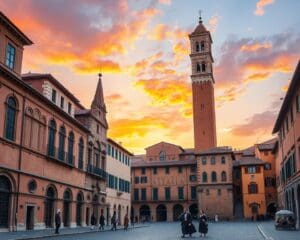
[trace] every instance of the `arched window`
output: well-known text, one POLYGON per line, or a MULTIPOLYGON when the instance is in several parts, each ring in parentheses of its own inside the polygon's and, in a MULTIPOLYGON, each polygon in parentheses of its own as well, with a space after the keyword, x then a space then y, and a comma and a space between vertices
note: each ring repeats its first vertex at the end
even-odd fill
POLYGON ((5 138, 10 140, 13 141, 15 140, 15 128, 16 118, 17 106, 17 102, 15 98, 13 97, 9 97, 7 100, 6 104, 6 108, 5 131, 5 138))
POLYGON ((213 182, 217 182, 217 176, 215 171, 213 171, 211 175, 211 181, 213 182))
POLYGON ((65 143, 66 131, 64 126, 61 126, 59 132, 59 142, 58 155, 58 159, 64 161, 65 157, 65 143))
POLYGON ((202 157, 202 165, 206 165, 206 157, 202 157))
POLYGON ((48 128, 48 155, 52 157, 56 156, 55 155, 55 140, 56 128, 56 124, 54 120, 52 120, 54 119, 50 120, 48 128))
POLYGON ((226 163, 225 157, 223 155, 221 158, 221 163, 224 164, 226 163))
POLYGON ((251 194, 257 194, 258 192, 258 186, 255 182, 251 182, 248 186, 248 193, 251 194))
POLYGON ((222 171, 221 176, 221 180, 222 182, 226 182, 227 180, 226 172, 224 171, 222 171))
POLYGON ((211 157, 211 165, 215 165, 216 162, 215 157, 211 157))
POLYGON ((201 71, 201 67, 199 63, 197 63, 196 66, 196 71, 199 72, 201 71))
POLYGON ((166 155, 165 151, 161 151, 159 154, 159 157, 160 161, 165 161, 166 159, 166 155))
POLYGON ((84 146, 84 142, 82 138, 80 138, 78 146, 79 147, 78 160, 78 168, 83 169, 83 160, 84 146))
POLYGON ((208 173, 204 172, 202 174, 202 182, 207 182, 207 174, 208 173))
POLYGON ((93 143, 91 142, 89 142, 88 149, 88 165, 91 165, 92 163, 92 158, 93 154, 92 156, 93 150, 93 143))
POLYGON ((196 52, 199 52, 200 48, 200 47, 198 40, 195 44, 195 48, 196 52))
POLYGON ((206 66, 205 62, 202 62, 201 65, 201 70, 202 72, 206 72, 206 66))
POLYGON ((100 144, 97 140, 95 147, 94 152, 95 166, 99 168, 100 166, 100 144))
POLYGON ((201 51, 204 51, 205 49, 205 42, 203 41, 201 41, 201 51))
POLYGON ((71 132, 69 133, 68 142, 68 163, 72 165, 73 165, 73 157, 74 141, 74 136, 73 132, 71 132))

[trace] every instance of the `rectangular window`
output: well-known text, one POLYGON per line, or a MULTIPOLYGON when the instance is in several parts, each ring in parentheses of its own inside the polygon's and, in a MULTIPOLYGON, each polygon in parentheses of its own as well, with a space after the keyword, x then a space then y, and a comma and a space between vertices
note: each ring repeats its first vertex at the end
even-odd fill
POLYGON ((12 44, 8 43, 6 51, 6 64, 10 69, 14 69, 15 62, 15 58, 16 50, 14 46, 12 44))
POLYGON ((137 201, 139 200, 139 189, 134 189, 134 200, 137 201))
POLYGON ((221 189, 219 189, 217 190, 219 197, 221 194, 221 189))
POLYGON ((168 174, 169 174, 169 167, 165 167, 165 173, 168 174))
POLYGON ((56 97, 57 93, 55 89, 52 89, 52 98, 51 98, 53 103, 56 103, 56 97))
POLYGON ((300 95, 297 95, 296 98, 296 108, 297 112, 300 112, 300 95))
POLYGON ((286 121, 285 119, 286 127, 286 132, 288 132, 289 126, 289 120, 287 115, 286 117, 286 121))
POLYGON ((109 143, 107 146, 107 153, 110 157, 111 153, 111 145, 109 143))
POLYGON ((247 167, 245 168, 246 172, 246 173, 251 174, 255 174, 257 169, 255 166, 249 166, 251 167, 247 167))
POLYGON ((147 183, 147 177, 146 176, 142 176, 141 179, 141 183, 147 183))
POLYGON ((152 200, 157 201, 158 199, 158 189, 157 188, 153 188, 152 191, 152 200))
POLYGON ((155 166, 153 169, 153 174, 156 175, 157 173, 157 168, 155 166))
POLYGON ((139 177, 135 177, 134 179, 134 183, 137 184, 139 184, 139 177))
POLYGON ((115 183, 114 189, 116 189, 117 191, 118 187, 118 177, 113 177, 115 178, 114 181, 114 185, 115 183))
POLYGON ((196 186, 191 186, 191 199, 194 200, 196 199, 196 186))
POLYGON ((182 166, 179 166, 178 169, 178 173, 182 173, 182 166))
POLYGON ((63 110, 64 108, 64 97, 61 96, 60 106, 63 110))
POLYGON ((69 101, 68 106, 68 113, 71 114, 72 110, 72 105, 69 101))
POLYGON ((190 182, 196 182, 197 180, 197 175, 190 175, 189 178, 190 182))
POLYGON ((144 168, 141 168, 141 174, 144 175, 146 174, 146 168, 142 167, 144 168))
POLYGON ((190 167, 191 174, 192 173, 196 173, 197 171, 197 165, 194 165, 190 167))
POLYGON ((142 201, 146 201, 146 197, 147 199, 146 194, 146 189, 144 188, 142 189, 141 190, 141 199, 142 201))
POLYGON ((166 187, 165 190, 165 200, 170 200, 170 187, 166 187))
POLYGON ((183 200, 184 198, 184 188, 182 187, 178 187, 178 198, 179 200, 183 200))

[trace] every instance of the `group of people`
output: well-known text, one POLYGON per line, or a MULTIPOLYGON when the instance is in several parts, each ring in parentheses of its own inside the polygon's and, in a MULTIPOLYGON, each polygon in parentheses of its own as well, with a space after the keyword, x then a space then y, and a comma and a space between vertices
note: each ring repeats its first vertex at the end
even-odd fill
MULTIPOLYGON (((190 212, 186 210, 180 215, 179 220, 181 221, 182 239, 183 237, 184 239, 185 235, 193 236, 191 235, 196 232, 196 229, 193 223, 192 222, 192 216, 190 212)), ((200 232, 200 237, 206 237, 208 230, 207 216, 205 214, 203 210, 202 210, 200 215, 199 218, 199 227, 198 231, 200 232)))
MULTIPOLYGON (((55 234, 59 234, 59 230, 61 225, 61 211, 59 208, 55 216, 55 234)), ((116 214, 115 210, 111 219, 111 229, 112 231, 116 231, 117 229, 117 224, 118 220, 116 214)), ((102 231, 104 230, 105 222, 105 218, 103 214, 103 211, 101 211, 101 214, 99 220, 99 230, 102 231)), ((129 218, 127 212, 124 217, 124 230, 127 231, 129 226, 129 218)), ((91 230, 93 230, 95 228, 97 220, 94 214, 94 212, 91 217, 91 230)))

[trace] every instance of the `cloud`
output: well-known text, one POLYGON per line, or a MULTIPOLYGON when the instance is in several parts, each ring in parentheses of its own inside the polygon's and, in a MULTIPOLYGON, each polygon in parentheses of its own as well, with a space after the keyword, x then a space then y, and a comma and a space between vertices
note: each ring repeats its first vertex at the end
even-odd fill
POLYGON ((256 4, 256 8, 254 12, 254 14, 260 16, 264 15, 265 11, 264 13, 264 7, 266 6, 274 3, 274 0, 259 0, 256 4))
POLYGON ((272 47, 272 44, 270 43, 249 43, 251 44, 246 44, 241 46, 240 50, 242 51, 249 52, 255 52, 261 49, 267 49, 272 47))
POLYGON ((161 4, 167 5, 171 5, 171 2, 173 1, 169 0, 159 0, 157 1, 161 4))
POLYGON ((35 43, 32 47, 28 48, 28 54, 25 55, 25 63, 32 55, 37 56, 35 62, 31 60, 33 65, 47 62, 53 64, 64 65, 82 73, 94 73, 98 63, 103 63, 102 71, 113 72, 118 72, 120 69, 120 65, 118 56, 126 54, 129 50, 134 48, 136 41, 144 35, 149 22, 161 12, 154 7, 146 7, 140 10, 130 9, 126 0, 120 0, 112 1, 108 0, 98 1, 94 0, 88 1, 79 0, 69 1, 53 1, 32 1, 34 0, 22 1, 12 0, 9 5, 0 1, 0 7, 16 24, 23 31, 28 33, 35 43), (110 60, 107 59, 107 55, 110 55, 110 60))
POLYGON ((277 114, 275 112, 271 111, 264 111, 266 112, 258 113, 254 114, 253 116, 247 119, 246 119, 245 123, 233 126, 231 129, 231 134, 235 136, 242 137, 247 137, 255 135, 257 136, 261 134, 271 133, 272 128, 274 125, 277 114))
POLYGON ((208 21, 207 29, 212 33, 216 33, 215 32, 217 29, 217 27, 221 18, 221 16, 217 14, 215 15, 213 15, 208 21))
POLYGON ((244 95, 245 89, 246 91, 245 87, 236 87, 235 86, 228 88, 224 89, 224 90, 222 94, 215 97, 217 105, 217 109, 218 108, 222 107, 224 103, 228 102, 232 102, 239 98, 243 93, 244 95))
POLYGON ((189 32, 185 30, 175 26, 175 27, 164 24, 157 24, 147 37, 152 40, 160 40, 158 41, 165 40, 180 40, 187 37, 189 33, 189 32))

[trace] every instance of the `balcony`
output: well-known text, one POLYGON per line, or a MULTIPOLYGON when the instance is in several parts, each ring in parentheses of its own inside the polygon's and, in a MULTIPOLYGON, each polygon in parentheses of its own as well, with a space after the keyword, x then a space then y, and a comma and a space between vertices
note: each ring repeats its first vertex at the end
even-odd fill
POLYGON ((106 178, 107 174, 105 170, 102 169, 97 167, 90 164, 87 164, 86 170, 87 172, 97 176, 106 180, 106 178))
POLYGON ((53 147, 49 145, 47 145, 47 156, 60 162, 68 165, 74 167, 74 159, 75 159, 74 155, 68 153, 63 151, 59 151, 59 149, 55 147, 53 147))

